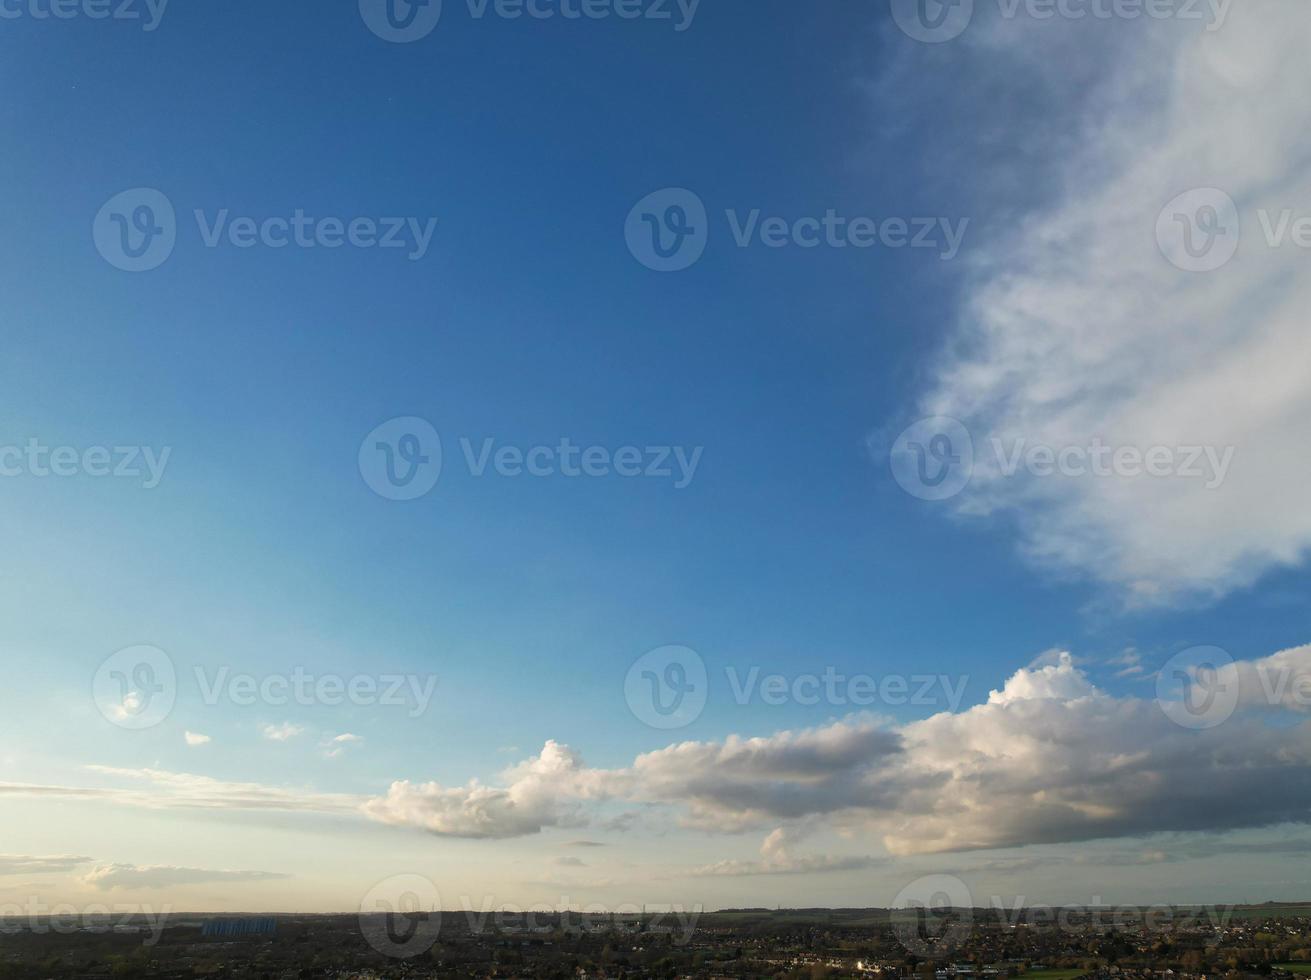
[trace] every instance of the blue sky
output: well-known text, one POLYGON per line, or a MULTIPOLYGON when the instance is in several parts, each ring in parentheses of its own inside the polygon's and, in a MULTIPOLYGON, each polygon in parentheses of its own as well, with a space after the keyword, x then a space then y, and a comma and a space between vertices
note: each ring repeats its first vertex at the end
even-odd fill
MULTIPOLYGON (((0 443, 171 447, 158 487, 118 478, 12 476, 2 482, 4 712, 17 732, 0 754, 0 783, 64 787, 53 799, 15 790, 0 810, 8 854, 88 858, 40 893, 97 895, 90 866, 137 869, 120 894, 190 908, 352 908, 373 881, 404 871, 518 903, 558 896, 738 904, 885 904, 917 873, 980 866, 987 853, 896 854, 895 832, 852 806, 803 814, 696 799, 613 775, 666 745, 868 724, 846 705, 733 703, 723 670, 967 677, 960 713, 983 704, 1013 676, 1054 703, 1095 691, 1126 704, 1154 698, 1153 672, 1179 651, 1205 643, 1252 662, 1309 641, 1298 469, 1261 436, 1300 434, 1308 414, 1290 378, 1248 430, 1215 419, 1168 385, 1195 380, 1207 408, 1236 404, 1266 384, 1232 326, 1298 358, 1261 286, 1292 267, 1249 247, 1208 281, 1246 318, 1219 320, 1171 299, 1183 278, 1150 245, 1156 209, 1179 190, 1226 180, 1243 206, 1299 204, 1295 145, 1236 154, 1205 143, 1197 173, 1153 179, 1133 140, 1193 105, 1187 92, 1128 100, 1106 81, 1099 57, 1146 74, 1160 50, 1186 69, 1206 44, 1242 65, 1255 31, 1233 21, 1211 34, 1176 24, 978 21, 960 41, 927 46, 898 31, 884 4, 703 4, 685 31, 659 21, 478 18, 449 0, 434 32, 409 44, 386 43, 366 27, 355 5, 170 4, 153 32, 129 21, 16 17, 0 26, 9 150, 0 160, 6 346, 0 443), (903 492, 889 470, 888 448, 911 421, 934 414, 968 417, 975 436, 1170 438, 1236 444, 1234 489, 1141 500, 1136 482, 1010 484, 981 474, 963 497, 940 504, 903 492), (537 785, 515 805, 545 819, 531 832, 481 840, 400 800, 368 810, 394 783, 515 785, 501 770, 544 755, 548 739, 582 754, 561 800, 537 785), (420 718, 394 707, 203 704, 193 670, 286 674, 299 664, 316 673, 436 675, 436 695, 420 718), (735 247, 725 212, 969 219, 959 258, 909 248, 735 247), (238 216, 403 216, 438 223, 422 259, 383 249, 205 246, 192 212, 238 216), (694 480, 471 476, 459 439, 506 444, 701 448, 694 480), (145 732, 115 728, 87 695, 99 664, 134 643, 166 650, 181 678, 172 714, 145 732), (624 246, 624 220, 639 198, 670 186, 694 191, 710 213, 706 254, 683 272, 653 273, 624 246), (624 676, 638 656, 671 643, 694 648, 710 669, 706 710, 675 733, 644 726, 624 698, 624 676), (429 420, 442 437, 443 474, 431 494, 403 503, 372 492, 355 460, 374 427, 404 415, 429 420), (139 186, 162 191, 177 213, 177 247, 158 269, 124 273, 98 253, 91 224, 110 197, 139 186), (1066 272, 1103 267, 1106 241, 1131 253, 1140 240, 1101 222, 1129 184, 1157 203, 1139 219, 1162 282, 1132 283, 1066 272), (313 798, 266 814, 238 805, 172 806, 170 793, 194 790, 145 772, 285 789, 313 798), (1162 373, 1117 373, 1070 355, 1105 342, 1116 364, 1160 363, 1162 373), (1164 398, 1184 420, 1163 434, 1125 406, 1164 398), (858 869, 786 867, 801 850, 869 861, 858 869), (1045 332, 1015 329, 1019 314, 1048 302, 1063 310, 1045 332), (1185 354, 1167 307, 1214 343, 1185 354), (763 878, 704 870, 721 859, 764 862, 763 878), (762 838, 779 827, 805 844, 758 857, 762 838), (598 840, 583 866, 559 862, 575 839, 598 840), (1032 255, 1035 227, 1063 250, 1061 262, 1032 255), (1239 193, 1277 171, 1273 202, 1239 193), (325 793, 351 797, 343 813, 313 802, 325 793), (309 834, 319 858, 286 853, 309 834), (329 758, 337 734, 358 736, 329 758)), ((1169 854, 1106 878, 1123 901, 1292 897, 1305 891, 1271 856, 1240 895, 1225 859, 1182 852, 1233 830, 1296 841, 1297 799, 1271 807, 1259 831, 1217 813, 1213 826, 1132 819, 1037 841, 1054 862, 1104 853, 1169 854)), ((1089 901, 1100 882, 1038 867, 1033 881, 1051 900, 1089 901)), ((880 704, 872 708, 894 732, 948 707, 880 704)), ((1162 158, 1198 146, 1183 124, 1153 148, 1162 158)), ((1243 77, 1251 99, 1288 83, 1243 77)), ((981 889, 1015 887, 976 868, 981 889)), ((1003 835, 984 849, 1030 853, 1003 835)), ((32 883, 0 876, 17 896, 32 883)))

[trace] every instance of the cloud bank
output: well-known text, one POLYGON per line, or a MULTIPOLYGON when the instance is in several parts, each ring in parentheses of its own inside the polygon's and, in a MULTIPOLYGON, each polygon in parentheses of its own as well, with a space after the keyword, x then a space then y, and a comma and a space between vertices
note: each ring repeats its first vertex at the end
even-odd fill
MULTIPOLYGON (((446 837, 499 840, 588 825, 620 832, 636 813, 665 814, 685 826, 709 833, 772 832, 758 862, 731 862, 703 869, 706 874, 782 874, 864 867, 883 855, 831 858, 798 855, 793 847, 799 833, 822 828, 853 838, 877 840, 889 856, 996 849, 1178 832, 1211 833, 1311 821, 1311 645, 1201 671, 1192 665, 1163 678, 1167 701, 1113 695, 1097 687, 1067 652, 1054 652, 1015 672, 981 704, 899 725, 861 714, 809 729, 677 743, 637 756, 627 767, 590 768, 578 751, 554 741, 489 784, 475 780, 459 787, 399 780, 373 797, 235 782, 161 770, 87 767, 111 785, 88 787, 0 783, 0 794, 84 799, 157 809, 291 812, 349 816, 446 837), (1190 705, 1191 714, 1180 724, 1179 705, 1190 705)), ((8 867, 24 870, 23 861, 79 862, 83 858, 9 859, 8 867)), ((118 870, 95 874, 124 881, 118 870)))
MULTIPOLYGON (((504 773, 504 787, 398 783, 363 807, 372 819, 450 836, 492 838, 520 836, 586 821, 585 803, 595 800, 670 807, 689 826, 721 832, 763 829, 782 821, 825 820, 837 830, 875 834, 890 854, 909 855, 1137 836, 1168 831, 1219 831, 1311 820, 1311 722, 1305 719, 1311 686, 1311 647, 1300 647, 1257 661, 1239 661, 1216 676, 1195 678, 1194 686, 1235 683, 1242 689, 1222 724, 1200 730, 1179 726, 1156 700, 1113 696, 1096 687, 1065 652, 1017 671, 983 704, 891 728, 870 717, 853 717, 818 728, 716 742, 683 742, 641 755, 626 769, 590 769, 575 751, 549 741, 540 756, 504 773)), ((778 838, 767 848, 758 867, 724 865, 724 873, 783 871, 798 864, 778 838)))

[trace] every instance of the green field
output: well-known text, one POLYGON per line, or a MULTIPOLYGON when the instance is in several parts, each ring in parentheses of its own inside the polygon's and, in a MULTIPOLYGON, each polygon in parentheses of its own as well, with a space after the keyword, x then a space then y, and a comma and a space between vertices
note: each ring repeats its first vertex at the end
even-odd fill
POLYGON ((1273 964, 1277 968, 1300 974, 1311 975, 1311 963, 1305 962, 1296 962, 1292 963, 1285 963, 1273 964))
POLYGON ((1311 905, 1301 904, 1277 904, 1271 903, 1255 906, 1237 906, 1233 908, 1232 917, 1237 920, 1292 917, 1300 917, 1311 915, 1311 905))
POLYGON ((1046 969, 1048 970, 1029 971, 1022 974, 1023 980, 1073 980, 1084 975, 1088 971, 1077 969, 1046 969))

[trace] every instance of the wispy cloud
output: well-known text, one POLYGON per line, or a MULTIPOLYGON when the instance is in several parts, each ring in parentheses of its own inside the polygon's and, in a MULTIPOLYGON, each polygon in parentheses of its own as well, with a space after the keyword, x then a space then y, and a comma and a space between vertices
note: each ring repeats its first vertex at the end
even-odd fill
POLYGON ((103 890, 119 888, 134 889, 152 889, 218 882, 251 882, 288 879, 289 875, 263 871, 247 871, 217 870, 172 866, 141 866, 130 864, 108 864, 91 869, 82 879, 87 885, 103 890))
POLYGON ((330 759, 339 757, 351 745, 364 742, 363 737, 352 733, 343 733, 327 739, 323 745, 325 757, 330 759))
POLYGON ((889 864, 889 858, 866 855, 833 856, 825 855, 793 855, 790 845, 800 836, 795 828, 779 827, 766 837, 760 849, 761 859, 757 861, 724 860, 687 871, 688 876, 706 877, 814 874, 868 869, 889 864))
MULTIPOLYGON (((1311 545, 1311 511, 1291 489, 1311 483, 1311 455, 1288 450, 1311 441, 1311 335, 1305 324, 1311 293, 1303 249, 1267 245, 1257 211, 1278 215, 1311 199, 1311 174, 1304 165, 1311 106, 1300 95, 1311 81, 1311 6, 1280 0, 1235 3, 1224 29, 1211 32, 1186 24, 1121 23, 1101 32, 1017 19, 979 28, 976 42, 959 49, 980 79, 1019 75, 1072 96, 1066 117, 1078 121, 1045 168, 1057 176, 1053 195, 1028 201, 1028 214, 978 252, 954 336, 939 360, 916 414, 961 418, 974 435, 976 462, 972 483, 954 502, 966 518, 1006 517, 1018 526, 1025 555, 1045 568, 1102 582, 1127 605, 1151 606, 1205 600, 1250 583, 1269 570, 1301 563, 1311 545), (990 446, 1087 447, 1093 439, 1114 447, 1193 446, 1236 450, 1223 483, 1144 476, 1027 476, 1005 474, 990 446), (1237 256, 1218 272, 1194 273, 1177 270, 1158 251, 1154 229, 1165 205, 1184 191, 1220 187, 1239 204, 1243 237, 1237 256), (1069 93, 1074 79, 1084 80, 1085 94, 1069 93)), ((935 111, 987 117, 996 90, 989 84, 959 86, 953 73, 950 89, 933 90, 935 111)))
POLYGON ((0 783, 0 795, 93 800, 154 809, 219 809, 346 814, 357 813, 365 798, 348 794, 326 793, 272 786, 258 783, 225 781, 206 776, 148 768, 132 769, 89 764, 85 769, 118 785, 98 786, 49 785, 6 782, 0 783))
POLYGON ((286 741, 303 733, 305 729, 301 726, 288 722, 277 724, 266 724, 261 727, 261 733, 265 739, 275 741, 286 741))
POLYGON ((0 876, 65 872, 72 870, 78 866, 93 861, 91 857, 62 855, 54 856, 0 855, 0 876))

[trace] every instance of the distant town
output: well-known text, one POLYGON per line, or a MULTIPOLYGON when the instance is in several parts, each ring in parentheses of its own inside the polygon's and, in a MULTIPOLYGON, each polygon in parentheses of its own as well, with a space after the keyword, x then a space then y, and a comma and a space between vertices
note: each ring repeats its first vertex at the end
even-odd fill
POLYGON ((1311 976, 1311 905, 1272 903, 1258 906, 964 909, 740 909, 707 913, 675 910, 634 914, 540 913, 345 915, 0 917, 0 980, 422 980, 426 978, 698 978, 882 978, 886 980, 1237 980, 1250 977, 1290 980, 1311 976))

